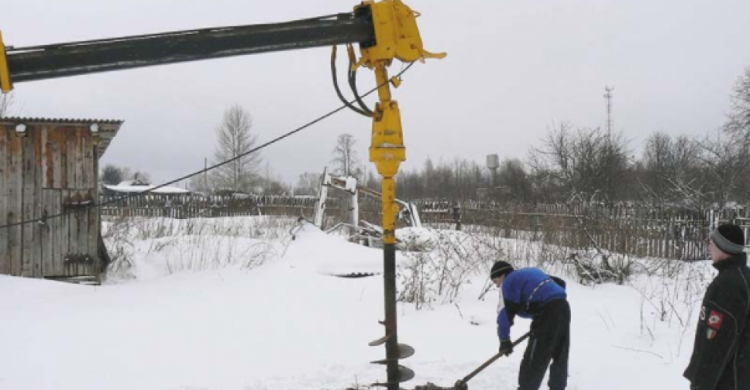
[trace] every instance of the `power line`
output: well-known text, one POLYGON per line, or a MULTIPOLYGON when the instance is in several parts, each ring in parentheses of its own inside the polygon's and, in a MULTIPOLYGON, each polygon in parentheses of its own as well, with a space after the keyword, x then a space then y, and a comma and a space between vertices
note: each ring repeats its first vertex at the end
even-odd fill
MULTIPOLYGON (((345 104, 297 128, 232 158, 170 181, 164 183, 150 189, 135 193, 130 193, 124 196, 116 198, 106 202, 89 204, 84 208, 80 208, 76 210, 12 223, 3 225, 0 225, 0 230, 35 223, 45 224, 48 220, 62 217, 90 210, 147 194, 159 189, 191 178, 226 165, 281 141, 314 125, 340 112, 349 106, 345 104)), ((388 84, 391 81, 388 81, 375 87, 364 94, 360 98, 368 96, 375 92, 381 87, 388 84)), ((414 62, 412 62, 396 75, 395 77, 399 78, 410 69, 414 62)), ((357 99, 348 102, 350 105, 355 103, 357 99)))

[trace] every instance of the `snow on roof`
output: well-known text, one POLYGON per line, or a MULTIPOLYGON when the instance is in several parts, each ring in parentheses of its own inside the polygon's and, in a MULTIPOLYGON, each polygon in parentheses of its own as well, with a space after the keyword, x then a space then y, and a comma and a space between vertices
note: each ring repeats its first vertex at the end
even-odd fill
POLYGON ((120 125, 125 122, 122 120, 105 119, 63 118, 52 118, 30 117, 0 117, 0 122, 12 122, 19 123, 17 122, 30 123, 48 123, 71 124, 91 124, 95 123, 102 124, 115 124, 120 125))

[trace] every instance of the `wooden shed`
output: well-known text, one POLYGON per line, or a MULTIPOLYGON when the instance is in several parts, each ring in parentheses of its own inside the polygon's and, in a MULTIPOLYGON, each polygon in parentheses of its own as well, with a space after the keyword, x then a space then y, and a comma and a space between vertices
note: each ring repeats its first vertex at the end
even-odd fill
POLYGON ((103 267, 100 252, 100 217, 98 209, 90 207, 98 200, 98 161, 121 126, 123 121, 25 118, 0 118, 0 274, 41 278, 98 277, 103 267), (1 226, 40 218, 38 222, 7 228, 1 226), (67 214, 61 217, 53 217, 60 214, 67 214))

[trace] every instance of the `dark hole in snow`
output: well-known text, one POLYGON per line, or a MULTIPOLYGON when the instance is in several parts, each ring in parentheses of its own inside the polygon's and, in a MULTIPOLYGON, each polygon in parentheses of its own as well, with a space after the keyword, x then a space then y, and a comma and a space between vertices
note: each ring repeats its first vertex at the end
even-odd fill
POLYGON ((338 274, 333 276, 344 278, 360 278, 371 277, 379 274, 376 273, 351 273, 347 274, 338 274))
MULTIPOLYGON (((417 386, 413 389, 416 390, 455 390, 455 388, 453 387, 441 387, 429 382, 426 384, 421 386, 417 386)), ((383 387, 365 386, 364 387, 348 388, 345 390, 354 390, 375 389, 384 389, 383 387)))
POLYGON ((421 386, 417 386, 416 385, 415 390, 452 390, 455 388, 451 387, 441 387, 429 382, 426 384, 421 386))

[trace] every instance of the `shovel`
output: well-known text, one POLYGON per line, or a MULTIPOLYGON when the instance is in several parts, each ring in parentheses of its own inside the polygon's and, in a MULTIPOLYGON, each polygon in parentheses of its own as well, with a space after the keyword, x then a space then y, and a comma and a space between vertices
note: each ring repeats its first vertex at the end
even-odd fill
MULTIPOLYGON (((468 386, 467 383, 474 377, 505 354, 499 352, 468 375, 462 379, 458 380, 455 384, 453 388, 455 390, 468 390, 468 386)), ((515 347, 527 339, 531 334, 531 332, 528 332, 511 344, 515 347)))

